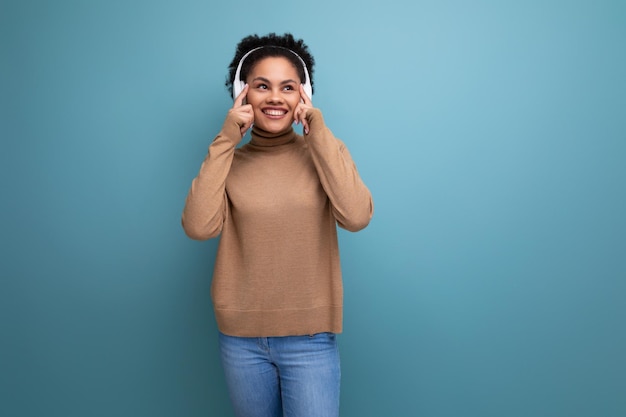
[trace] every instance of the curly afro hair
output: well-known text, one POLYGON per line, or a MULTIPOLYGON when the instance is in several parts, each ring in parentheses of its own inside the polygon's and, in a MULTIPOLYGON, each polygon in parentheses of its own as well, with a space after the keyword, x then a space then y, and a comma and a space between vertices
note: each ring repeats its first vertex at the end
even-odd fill
POLYGON ((304 69, 299 58, 290 51, 295 52, 304 62, 307 68, 312 88, 313 88, 313 69, 315 62, 313 57, 309 51, 307 46, 302 39, 295 39, 292 34, 288 33, 281 35, 271 33, 261 37, 257 35, 250 35, 244 38, 238 43, 234 57, 229 65, 228 70, 229 70, 225 85, 232 96, 233 89, 233 82, 236 70, 242 57, 251 50, 261 47, 248 55, 242 65, 240 76, 244 81, 252 68, 258 61, 267 57, 283 57, 289 60, 297 70, 301 80, 305 79, 304 69))

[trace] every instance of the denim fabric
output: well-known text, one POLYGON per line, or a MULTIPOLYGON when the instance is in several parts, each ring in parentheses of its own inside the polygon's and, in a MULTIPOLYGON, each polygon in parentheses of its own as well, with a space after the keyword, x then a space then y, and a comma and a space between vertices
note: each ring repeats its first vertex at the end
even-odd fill
POLYGON ((321 333, 309 336, 265 337, 260 338, 234 337, 219 333, 221 357, 231 401, 237 417, 337 417, 339 413, 340 371, 339 353, 335 333, 321 333))

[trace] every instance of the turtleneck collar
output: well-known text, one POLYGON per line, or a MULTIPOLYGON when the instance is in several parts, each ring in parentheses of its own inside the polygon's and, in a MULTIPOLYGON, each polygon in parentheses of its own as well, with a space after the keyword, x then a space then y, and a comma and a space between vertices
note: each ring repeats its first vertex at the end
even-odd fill
POLYGON ((251 133, 251 137, 250 144, 257 146, 264 147, 272 147, 286 144, 291 142, 296 139, 296 134, 292 126, 287 130, 283 132, 274 134, 266 131, 259 128, 254 124, 251 133))

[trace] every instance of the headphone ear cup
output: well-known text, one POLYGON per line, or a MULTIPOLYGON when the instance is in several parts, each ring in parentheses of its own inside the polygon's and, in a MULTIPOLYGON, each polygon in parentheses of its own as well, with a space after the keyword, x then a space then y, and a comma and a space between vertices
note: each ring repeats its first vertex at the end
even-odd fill
POLYGON ((304 91, 309 98, 310 100, 312 97, 312 87, 310 83, 308 82, 303 85, 304 89, 304 91))
POLYGON ((244 82, 240 80, 237 80, 233 82, 233 101, 240 95, 243 90, 245 83, 244 82))

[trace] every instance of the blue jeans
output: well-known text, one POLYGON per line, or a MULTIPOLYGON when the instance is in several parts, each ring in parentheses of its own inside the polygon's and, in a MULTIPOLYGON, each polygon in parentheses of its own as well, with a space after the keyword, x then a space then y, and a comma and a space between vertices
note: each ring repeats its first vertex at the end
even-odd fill
POLYGON ((339 353, 335 333, 321 333, 309 336, 266 337, 254 338, 229 336, 219 333, 221 357, 231 401, 237 417, 339 417, 340 366, 339 353))

